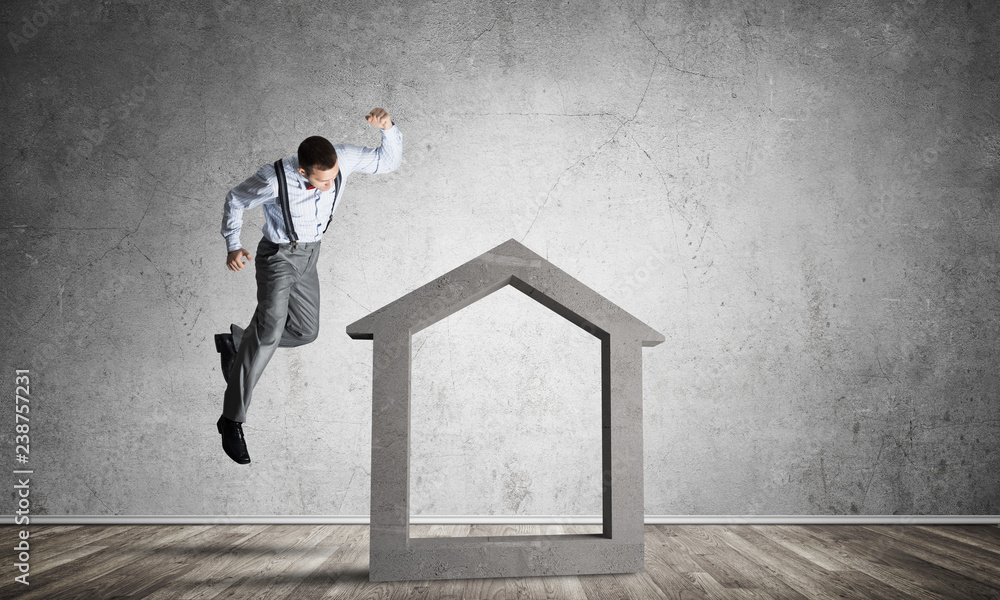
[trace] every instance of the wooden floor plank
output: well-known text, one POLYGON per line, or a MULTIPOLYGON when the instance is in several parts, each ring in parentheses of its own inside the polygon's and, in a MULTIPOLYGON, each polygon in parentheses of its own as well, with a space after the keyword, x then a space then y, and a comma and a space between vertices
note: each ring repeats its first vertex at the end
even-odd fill
POLYGON ((337 542, 338 548, 324 561, 315 567, 310 575, 303 577, 295 587, 289 592, 287 597, 303 600, 317 600, 321 598, 347 598, 368 584, 368 543, 366 526, 351 526, 352 530, 342 533, 337 537, 329 537, 329 543, 337 542))
POLYGON ((84 548, 106 546, 116 547, 130 544, 132 540, 140 538, 145 532, 141 529, 134 529, 130 526, 95 526, 85 527, 81 526, 57 535, 40 535, 40 542, 39 547, 49 557, 53 559, 62 559, 64 554, 79 555, 79 550, 84 548))
POLYGON ((336 541, 328 542, 329 537, 340 537, 336 526, 316 526, 290 529, 278 525, 264 527, 258 535, 237 540, 228 547, 223 544, 215 544, 209 553, 199 556, 193 554, 187 559, 193 567, 181 575, 175 587, 183 584, 189 587, 184 596, 198 598, 229 597, 245 599, 270 600, 286 598, 292 590, 311 578, 315 569, 340 548, 336 541))
POLYGON ((332 532, 328 527, 326 530, 313 530, 311 537, 300 536, 296 546, 302 550, 297 554, 283 551, 259 569, 259 579, 268 578, 267 593, 256 592, 252 583, 233 588, 236 597, 252 600, 280 600, 291 597, 291 591, 308 582, 322 586, 328 586, 333 578, 329 574, 319 570, 333 554, 340 550, 336 540, 328 541, 332 532))
MULTIPOLYGON (((108 553, 114 553, 115 559, 106 562, 106 569, 84 583, 76 584, 69 590, 45 598, 55 600, 69 600, 73 598, 143 598, 161 588, 166 587, 176 589, 185 582, 184 574, 197 564, 192 560, 192 549, 201 549, 205 543, 211 544, 220 533, 215 526, 187 526, 170 536, 160 537, 157 532, 160 528, 156 526, 135 526, 143 531, 142 541, 123 548, 109 547, 108 553)), ((97 560, 96 555, 88 560, 97 560)))
POLYGON ((925 532, 941 536, 947 537, 960 543, 974 546, 992 554, 1000 561, 1000 528, 945 525, 925 525, 914 527, 925 532))
POLYGON ((706 597, 713 600, 733 600, 738 599, 745 600, 770 599, 773 597, 766 593, 756 590, 734 587, 726 587, 716 580, 709 573, 701 572, 692 574, 696 583, 706 592, 706 597))
POLYGON ((690 554, 692 549, 677 539, 686 535, 683 529, 679 529, 674 526, 654 526, 645 528, 645 570, 664 594, 663 598, 706 598, 708 593, 696 581, 692 574, 703 570, 690 554))
POLYGON ((143 600, 204 600, 212 598, 230 586, 239 582, 238 578, 231 575, 234 571, 241 572, 246 568, 244 560, 246 545, 256 538, 267 535, 266 526, 228 525, 212 526, 210 532, 186 543, 173 545, 156 552, 190 566, 170 582, 163 582, 160 588, 149 592, 143 600))
MULTIPOLYGON (((881 538, 904 544, 907 552, 922 559, 954 571, 964 576, 992 586, 1000 586, 1000 564, 987 552, 980 548, 924 532, 905 526, 880 526, 877 531, 881 538)), ((865 526, 867 530, 874 531, 871 526, 865 526)))
POLYGON ((83 525, 49 525, 43 529, 37 530, 32 535, 37 539, 42 539, 49 537, 57 536, 61 539, 67 540, 71 539, 68 534, 71 532, 84 533, 93 529, 83 525))
POLYGON ((471 526, 467 524, 425 524, 421 525, 410 525, 410 538, 441 537, 468 537, 471 526))
MULTIPOLYGON (((658 554, 658 558, 678 572, 684 573, 699 572, 701 568, 693 557, 700 550, 700 546, 694 541, 690 539, 691 531, 679 526, 659 526, 652 530, 653 537, 660 542, 663 551, 658 554)), ((650 537, 650 530, 646 531, 646 537, 650 537)))
MULTIPOLYGON (((339 598, 348 597, 362 586, 368 584, 368 527, 364 525, 331 525, 332 534, 321 543, 337 547, 327 558, 314 565, 310 573, 299 573, 294 584, 286 596, 298 600, 317 600, 323 598, 339 598)), ((224 594, 216 597, 228 597, 224 594)))
MULTIPOLYGON (((859 535, 852 532, 853 527, 798 526, 812 538, 821 540, 855 568, 868 574, 905 593, 917 598, 998 598, 1000 594, 996 589, 914 556, 905 551, 905 545, 892 543, 886 540, 877 540, 870 535, 859 535)), ((806 539, 802 542, 807 545, 810 540, 806 539)))
POLYGON ((697 554, 694 559, 703 570, 724 586, 752 591, 757 590, 773 598, 783 600, 808 600, 805 596, 791 587, 779 578, 774 571, 770 571, 765 567, 747 558, 726 543, 725 530, 722 526, 691 526, 698 527, 715 540, 716 553, 697 554))
POLYGON ((567 598, 584 598, 586 594, 577 576, 558 576, 554 577, 542 577, 520 578, 516 584, 507 588, 507 597, 514 599, 529 598, 533 600, 555 600, 567 598))
POLYGON ((596 575, 581 575, 579 579, 587 600, 601 600, 607 598, 628 598, 630 597, 618 581, 611 577, 596 575))
POLYGON ((890 587, 896 589, 901 597, 929 598, 934 596, 920 585, 915 583, 911 577, 901 577, 883 561, 859 558, 858 550, 847 550, 847 546, 825 537, 812 535, 806 528, 798 526, 781 526, 772 533, 777 538, 784 539, 787 547, 798 548, 811 548, 814 555, 829 563, 837 565, 836 571, 856 571, 881 582, 890 587))
MULTIPOLYGON (((100 595, 89 596, 80 594, 91 587, 101 585, 97 580, 112 581, 108 575, 121 567, 130 566, 146 549, 180 542, 206 530, 209 526, 124 526, 112 528, 112 535, 102 538, 100 544, 104 549, 73 561, 58 569, 51 569, 41 572, 39 578, 30 585, 30 590, 19 595, 19 599, 27 600, 89 597, 100 598, 100 595)), ((157 572, 169 571, 173 565, 168 561, 163 561, 161 557, 155 557, 157 572)), ((129 577, 126 581, 133 582, 136 577, 129 577)), ((58 538, 52 538, 49 543, 55 543, 58 538)))
POLYGON ((899 598, 897 591, 863 574, 854 575, 850 572, 827 571, 818 565, 779 544, 773 542, 765 536, 749 527, 733 528, 734 538, 730 539, 731 544, 752 559, 768 565, 784 581, 801 593, 811 598, 827 597, 832 593, 835 597, 850 598, 899 598))
POLYGON ((759 532, 773 542, 800 556, 811 563, 829 572, 847 571, 854 570, 834 553, 829 553, 822 543, 802 544, 802 537, 796 536, 795 526, 765 525, 751 526, 753 530, 759 532))
MULTIPOLYGON (((0 559, 0 598, 46 599, 251 600, 415 600, 480 598, 489 600, 667 598, 781 599, 826 598, 1000 598, 1000 530, 987 526, 819 526, 666 525, 646 527, 646 572, 632 574, 369 583, 367 525, 284 526, 270 525, 222 525, 214 526, 31 526, 31 586, 14 583, 14 560, 0 559)), ((574 526, 441 526, 427 528, 430 535, 525 535, 575 533, 574 526)), ((0 547, 14 547, 19 528, 0 525, 0 547)))

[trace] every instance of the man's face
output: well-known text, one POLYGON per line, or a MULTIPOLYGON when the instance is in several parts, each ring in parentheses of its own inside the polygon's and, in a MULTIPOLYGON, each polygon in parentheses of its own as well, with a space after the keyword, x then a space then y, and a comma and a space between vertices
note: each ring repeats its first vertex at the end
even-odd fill
POLYGON ((301 175, 307 179, 312 186, 322 191, 328 191, 332 188, 335 179, 339 171, 339 164, 335 164, 330 170, 314 170, 308 174, 305 169, 301 167, 298 169, 301 175))

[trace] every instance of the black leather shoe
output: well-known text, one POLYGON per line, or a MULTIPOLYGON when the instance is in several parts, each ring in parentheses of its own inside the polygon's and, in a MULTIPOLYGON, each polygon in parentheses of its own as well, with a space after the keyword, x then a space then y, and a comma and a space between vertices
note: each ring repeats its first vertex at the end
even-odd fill
POLYGON ((239 464, 247 464, 251 462, 247 449, 242 428, 242 424, 228 419, 221 415, 216 425, 222 437, 222 446, 227 455, 233 460, 239 464))
POLYGON ((217 350, 221 356, 221 363, 222 373, 227 384, 229 380, 229 376, 236 358, 237 354, 232 334, 229 333, 225 334, 215 334, 215 343, 217 350))

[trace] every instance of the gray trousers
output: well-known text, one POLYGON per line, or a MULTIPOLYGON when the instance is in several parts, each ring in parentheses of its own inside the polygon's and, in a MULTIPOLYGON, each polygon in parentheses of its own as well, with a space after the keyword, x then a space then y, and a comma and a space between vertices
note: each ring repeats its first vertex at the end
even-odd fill
POLYGON ((320 242, 291 244, 275 244, 264 238, 259 244, 253 261, 256 268, 257 294, 257 306, 252 319, 245 331, 233 323, 231 329, 238 352, 224 397, 223 416, 237 422, 245 422, 254 387, 277 347, 294 347, 313 342, 318 335, 319 323, 320 290, 317 272, 317 263, 320 251, 320 242))

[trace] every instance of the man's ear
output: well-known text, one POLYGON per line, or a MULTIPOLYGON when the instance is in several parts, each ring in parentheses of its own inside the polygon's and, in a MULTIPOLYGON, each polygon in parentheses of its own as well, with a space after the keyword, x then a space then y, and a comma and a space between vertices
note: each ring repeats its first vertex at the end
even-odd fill
POLYGON ((298 172, 302 175, 307 177, 308 176, 304 168, 300 167, 298 168, 298 172))

